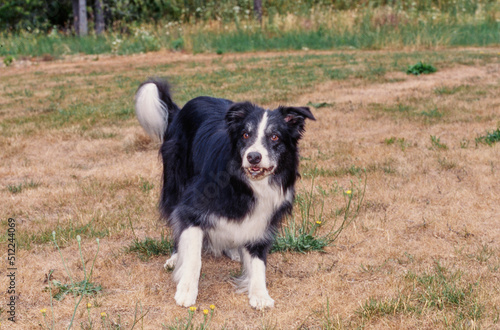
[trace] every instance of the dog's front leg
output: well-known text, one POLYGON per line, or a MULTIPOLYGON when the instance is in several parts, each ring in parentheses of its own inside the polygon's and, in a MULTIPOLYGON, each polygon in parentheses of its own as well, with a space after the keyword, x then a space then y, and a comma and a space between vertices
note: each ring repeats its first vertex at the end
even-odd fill
POLYGON ((259 251, 262 247, 251 248, 250 252, 247 248, 242 248, 243 266, 243 275, 245 278, 244 283, 248 287, 243 289, 248 291, 249 302, 252 307, 261 310, 267 307, 274 307, 274 300, 270 297, 266 287, 266 273, 265 275, 266 268, 265 259, 267 252, 265 248, 262 250, 265 252, 259 251))
POLYGON ((177 283, 177 288, 175 296, 175 300, 178 305, 188 307, 195 304, 198 292, 198 285, 201 269, 201 257, 203 238, 203 231, 198 227, 189 227, 182 232, 179 239, 177 255, 177 261, 173 275, 174 279, 177 283))

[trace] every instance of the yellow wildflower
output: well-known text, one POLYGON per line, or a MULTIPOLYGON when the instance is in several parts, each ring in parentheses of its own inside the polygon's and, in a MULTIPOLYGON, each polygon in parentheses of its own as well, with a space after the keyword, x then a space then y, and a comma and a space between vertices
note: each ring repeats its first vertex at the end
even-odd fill
POLYGON ((353 192, 351 190, 347 190, 346 193, 347 194, 349 195, 353 192))
POLYGON ((316 224, 321 225, 322 222, 318 220, 317 222, 316 220, 316 224))
POLYGON ((41 309, 40 311, 42 314, 46 314, 47 310, 48 309, 43 308, 45 309, 41 309))
POLYGON ((197 308, 193 306, 192 305, 189 309, 191 310, 189 311, 195 312, 197 308))
POLYGON ((101 312, 101 317, 105 318, 107 315, 105 312, 101 312))
POLYGON ((92 307, 91 303, 88 303, 87 306, 88 310, 89 309, 92 307))
POLYGON ((215 305, 212 304, 209 306, 211 310, 214 310, 215 309, 215 305))
POLYGON ((208 309, 204 309, 203 311, 204 315, 208 315, 208 311, 209 313, 208 309))

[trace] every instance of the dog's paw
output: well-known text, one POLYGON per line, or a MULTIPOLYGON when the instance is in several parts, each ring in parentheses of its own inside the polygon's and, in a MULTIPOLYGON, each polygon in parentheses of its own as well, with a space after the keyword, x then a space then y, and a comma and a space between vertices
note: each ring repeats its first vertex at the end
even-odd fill
POLYGON ((178 258, 178 254, 176 253, 175 253, 168 259, 164 265, 164 269, 166 270, 170 270, 174 269, 178 258))
POLYGON ((269 295, 266 291, 256 293, 252 294, 249 295, 249 301, 250 305, 258 310, 262 310, 266 308, 269 308, 274 307, 274 301, 269 295))
POLYGON ((177 286, 177 290, 174 298, 177 304, 181 306, 188 307, 193 306, 196 302, 196 300, 198 292, 198 288, 197 283, 195 284, 183 283, 181 280, 177 286))

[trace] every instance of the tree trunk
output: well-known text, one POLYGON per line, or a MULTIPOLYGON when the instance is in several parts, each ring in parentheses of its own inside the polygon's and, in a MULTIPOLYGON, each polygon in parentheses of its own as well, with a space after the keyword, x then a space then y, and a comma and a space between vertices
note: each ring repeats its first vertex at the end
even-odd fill
POLYGON ((87 11, 86 6, 86 0, 78 0, 79 5, 78 12, 79 33, 79 36, 86 36, 88 33, 87 11))
POLYGON ((103 11, 103 7, 102 0, 95 0, 95 30, 97 35, 99 35, 104 32, 105 28, 105 24, 103 11))
POLYGON ((259 23, 262 23, 262 0, 254 0, 254 13, 256 18, 258 19, 259 23))
POLYGON ((79 30, 78 9, 79 0, 72 0, 73 18, 73 25, 74 31, 76 35, 79 35, 79 30))

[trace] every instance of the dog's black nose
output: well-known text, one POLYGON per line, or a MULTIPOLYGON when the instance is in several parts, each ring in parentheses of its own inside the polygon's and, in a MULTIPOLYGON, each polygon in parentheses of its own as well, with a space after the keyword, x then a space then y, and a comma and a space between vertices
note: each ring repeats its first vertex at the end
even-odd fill
POLYGON ((259 164, 262 158, 261 154, 258 152, 251 152, 247 155, 247 159, 250 164, 255 165, 259 164))

